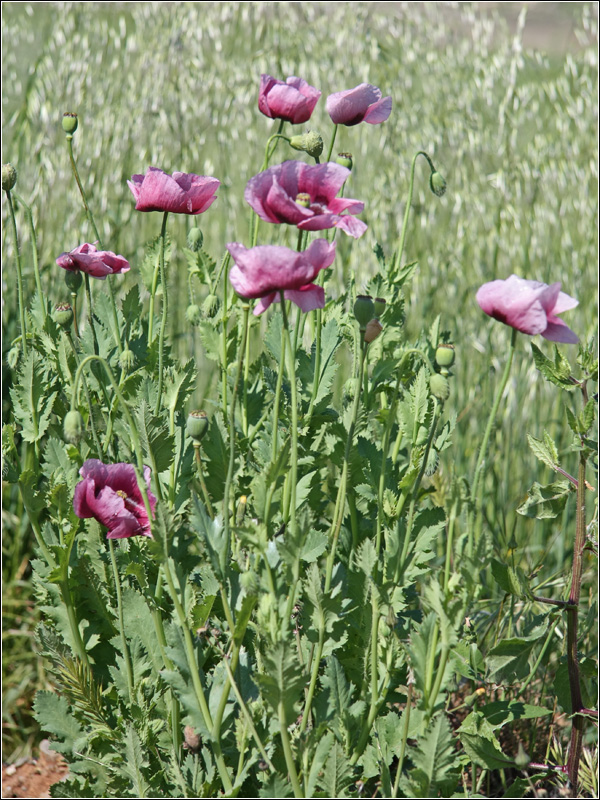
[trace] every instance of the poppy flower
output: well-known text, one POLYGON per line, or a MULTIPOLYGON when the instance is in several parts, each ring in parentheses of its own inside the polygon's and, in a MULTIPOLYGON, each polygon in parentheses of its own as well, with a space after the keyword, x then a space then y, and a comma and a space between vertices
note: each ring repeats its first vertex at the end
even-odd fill
MULTIPOLYGON (((81 518, 94 518, 108 529, 107 539, 127 538, 138 535, 151 537, 150 524, 133 465, 126 463, 121 463, 105 465, 97 459, 88 459, 79 471, 83 479, 75 488, 73 504, 75 514, 81 518)), ((150 468, 146 466, 144 470, 144 477, 148 491, 148 497, 151 510, 153 514, 157 499, 150 490, 150 468)))
POLYGON ((278 80, 267 74, 262 74, 261 78, 258 103, 259 110, 269 118, 281 119, 296 124, 300 124, 309 120, 316 104, 321 95, 320 91, 308 84, 305 80, 293 76, 287 78, 285 82, 278 80))
POLYGON ((559 281, 550 285, 535 281, 523 279, 513 274, 507 280, 497 280, 484 284, 478 291, 476 297, 478 303, 484 312, 495 319, 521 332, 531 335, 540 334, 549 341, 574 344, 579 341, 577 336, 557 315, 578 306, 578 301, 566 294, 560 291, 561 285, 559 281))
POLYGON ((229 273, 229 279, 234 289, 241 297, 249 299, 260 299, 253 312, 255 316, 263 313, 272 303, 280 301, 280 292, 283 291, 285 299, 290 300, 305 312, 324 307, 324 289, 312 283, 320 271, 328 267, 334 262, 336 244, 323 239, 316 239, 305 251, 299 252, 282 246, 266 245, 249 249, 238 243, 231 243, 226 246, 235 262, 229 273))
POLYGON ((176 172, 171 176, 156 168, 150 166, 145 175, 133 175, 131 181, 127 182, 136 200, 135 210, 146 212, 157 211, 195 215, 202 213, 207 210, 216 198, 215 193, 221 182, 215 178, 176 172))
POLYGON ((81 271, 93 277, 104 279, 109 275, 123 273, 129 271, 130 265, 124 257, 109 251, 100 251, 92 244, 84 243, 68 253, 64 253, 56 259, 56 263, 64 269, 73 272, 81 271))
POLYGON ((380 89, 367 83, 363 83, 353 89, 343 91, 329 95, 326 102, 326 109, 334 123, 352 126, 364 121, 370 124, 377 124, 386 121, 390 115, 392 107, 392 100, 391 96, 382 97, 380 89))
POLYGON ((245 190, 245 199, 262 220, 278 224, 283 223, 296 225, 299 229, 314 231, 338 227, 355 238, 359 238, 367 228, 366 224, 352 216, 363 211, 365 205, 357 200, 336 196, 351 173, 348 169, 332 162, 315 165, 311 165, 298 161, 288 161, 270 168, 256 175, 249 180, 245 190))

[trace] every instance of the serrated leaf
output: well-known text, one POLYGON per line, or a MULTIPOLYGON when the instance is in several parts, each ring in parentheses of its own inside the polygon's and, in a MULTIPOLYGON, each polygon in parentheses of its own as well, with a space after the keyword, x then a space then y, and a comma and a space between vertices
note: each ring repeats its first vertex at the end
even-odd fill
POLYGON ((303 671, 296 655, 289 646, 283 642, 279 642, 267 651, 263 657, 263 672, 252 677, 258 686, 263 697, 277 715, 280 703, 283 703, 284 712, 288 724, 295 719, 295 706, 305 682, 303 671))
POLYGON ((346 791, 351 782, 353 773, 352 769, 347 756, 346 756, 340 743, 336 741, 334 746, 331 748, 323 769, 323 774, 319 782, 321 788, 325 793, 325 797, 336 798, 344 798, 348 796, 346 791))
POLYGON ((142 770, 148 767, 148 761, 144 758, 143 753, 142 744, 138 735, 133 726, 129 724, 126 726, 125 745, 125 754, 126 756, 120 769, 122 773, 130 779, 134 788, 136 797, 143 798, 148 796, 149 785, 144 776, 142 770))
POLYGON ((312 757, 310 770, 307 781, 307 797, 315 797, 315 791, 317 784, 319 774, 324 764, 328 758, 335 741, 333 733, 329 730, 324 736, 320 738, 314 752, 312 757))
POLYGON ((553 470, 559 465, 559 458, 557 448, 551 436, 544 430, 544 437, 543 441, 537 439, 529 434, 527 434, 529 445, 532 451, 537 458, 553 470))
POLYGON ((441 796, 449 796, 456 784, 458 774, 456 754, 450 726, 444 714, 438 714, 432 721, 426 732, 419 740, 417 747, 408 749, 409 754, 414 766, 409 773, 408 777, 401 780, 401 787, 406 797, 426 798, 441 796))
POLYGON ((34 716, 43 731, 56 735, 61 741, 61 745, 55 744, 55 749, 64 754, 69 754, 74 748, 75 743, 84 736, 84 730, 79 726, 72 713, 66 699, 55 692, 45 691, 38 691, 34 703, 34 716))
POLYGON ((506 757, 494 735, 494 728, 479 711, 473 711, 465 719, 458 730, 458 736, 470 760, 481 766, 492 770, 505 768, 514 765, 514 760, 506 757))
POLYGON ((516 510, 520 514, 532 518, 541 519, 554 518, 562 514, 569 495, 574 491, 574 486, 568 481, 562 480, 551 484, 543 486, 536 482, 531 487, 525 500, 516 510))
POLYGON ((146 401, 142 400, 139 406, 137 415, 138 431, 145 460, 149 459, 158 473, 170 467, 174 449, 174 440, 170 434, 167 422, 160 416, 155 416, 151 411, 146 401))
POLYGON ((570 367, 567 361, 560 354, 555 346, 555 361, 553 362, 545 356, 537 346, 532 342, 531 344, 533 356, 536 368, 539 370, 546 380, 563 389, 569 391, 573 391, 578 386, 570 381, 570 367))
POLYGON ((552 713, 551 709, 549 709, 516 701, 497 701, 484 705, 479 711, 491 726, 493 730, 498 729, 516 720, 527 719, 535 719, 552 713))
POLYGON ((311 563, 317 560, 327 548, 328 540, 328 535, 324 532, 311 529, 304 540, 300 557, 305 563, 311 563))
POLYGON ((531 598, 531 591, 526 576, 521 568, 514 568, 504 564, 492 558, 491 568, 494 578, 503 591, 522 599, 531 598))

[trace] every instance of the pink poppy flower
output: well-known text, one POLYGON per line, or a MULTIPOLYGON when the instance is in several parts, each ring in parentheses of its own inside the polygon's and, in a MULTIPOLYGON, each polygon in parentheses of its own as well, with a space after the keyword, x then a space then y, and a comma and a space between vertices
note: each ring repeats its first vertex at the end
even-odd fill
POLYGON ((326 109, 334 123, 352 126, 364 121, 370 124, 377 124, 386 121, 390 115, 392 107, 392 96, 383 97, 380 88, 364 83, 352 89, 329 95, 326 102, 326 109))
POLYGON ((559 290, 562 285, 558 282, 548 285, 540 282, 522 279, 512 274, 508 279, 492 281, 481 286, 476 295, 477 302, 486 314, 519 331, 531 335, 540 334, 550 341, 575 344, 579 341, 577 335, 556 315, 578 306, 578 301, 559 290))
POLYGON ((100 251, 92 244, 84 243, 68 253, 64 253, 56 259, 56 264, 69 271, 75 272, 79 271, 84 272, 93 277, 104 279, 109 275, 123 273, 129 271, 130 265, 124 257, 109 251, 100 251))
MULTIPOLYGON (((75 488, 73 504, 75 514, 81 518, 94 518, 108 529, 107 538, 115 539, 141 535, 151 537, 150 525, 143 498, 138 485, 134 467, 127 463, 121 463, 106 465, 97 459, 88 459, 79 471, 83 479, 75 488)), ((156 497, 148 490, 148 497, 153 516, 156 503, 156 497)), ((150 469, 147 465, 144 469, 144 479, 149 490, 150 486, 150 469)))
POLYGON ((261 78, 258 103, 259 110, 267 117, 281 119, 297 125, 308 121, 321 94, 319 90, 311 86, 303 79, 296 77, 288 77, 285 82, 278 80, 267 74, 262 74, 261 78))
POLYGON ((176 172, 171 176, 156 168, 150 166, 145 175, 133 175, 131 181, 127 182, 136 200, 135 210, 147 212, 158 211, 195 215, 205 212, 216 199, 215 193, 221 182, 215 178, 176 172))
POLYGON ((317 239, 303 252, 295 251, 282 246, 259 246, 249 249, 238 243, 231 243, 226 246, 235 262, 229 274, 229 278, 236 292, 243 298, 252 299, 261 298, 254 310, 254 316, 263 313, 272 303, 280 301, 280 291, 284 291, 284 296, 305 312, 324 307, 324 289, 312 283, 320 271, 330 266, 335 258, 335 243, 329 243, 324 239, 317 239))
POLYGON ((352 216, 363 211, 364 203, 353 199, 335 197, 350 174, 350 170, 332 162, 316 165, 311 165, 298 161, 287 161, 280 165, 272 167, 256 175, 249 180, 245 190, 245 199, 261 219, 269 222, 292 224, 303 230, 315 231, 338 227, 355 238, 359 238, 367 228, 366 224, 352 216))

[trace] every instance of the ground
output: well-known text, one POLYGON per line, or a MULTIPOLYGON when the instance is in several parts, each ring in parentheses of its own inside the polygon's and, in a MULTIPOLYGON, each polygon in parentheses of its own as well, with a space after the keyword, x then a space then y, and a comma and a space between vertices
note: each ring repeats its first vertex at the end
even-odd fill
POLYGON ((61 756, 50 749, 48 740, 43 740, 40 744, 39 752, 36 758, 20 763, 2 766, 2 798, 50 798, 49 787, 66 776, 68 769, 61 756))

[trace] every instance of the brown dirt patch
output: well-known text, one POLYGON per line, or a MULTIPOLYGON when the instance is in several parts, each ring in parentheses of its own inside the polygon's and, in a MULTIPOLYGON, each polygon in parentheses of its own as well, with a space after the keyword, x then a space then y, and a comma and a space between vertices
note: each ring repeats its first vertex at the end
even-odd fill
POLYGON ((66 777, 68 770, 68 766, 59 754, 49 749, 48 740, 41 741, 39 757, 23 762, 2 766, 2 798, 50 798, 49 790, 51 785, 66 777))

